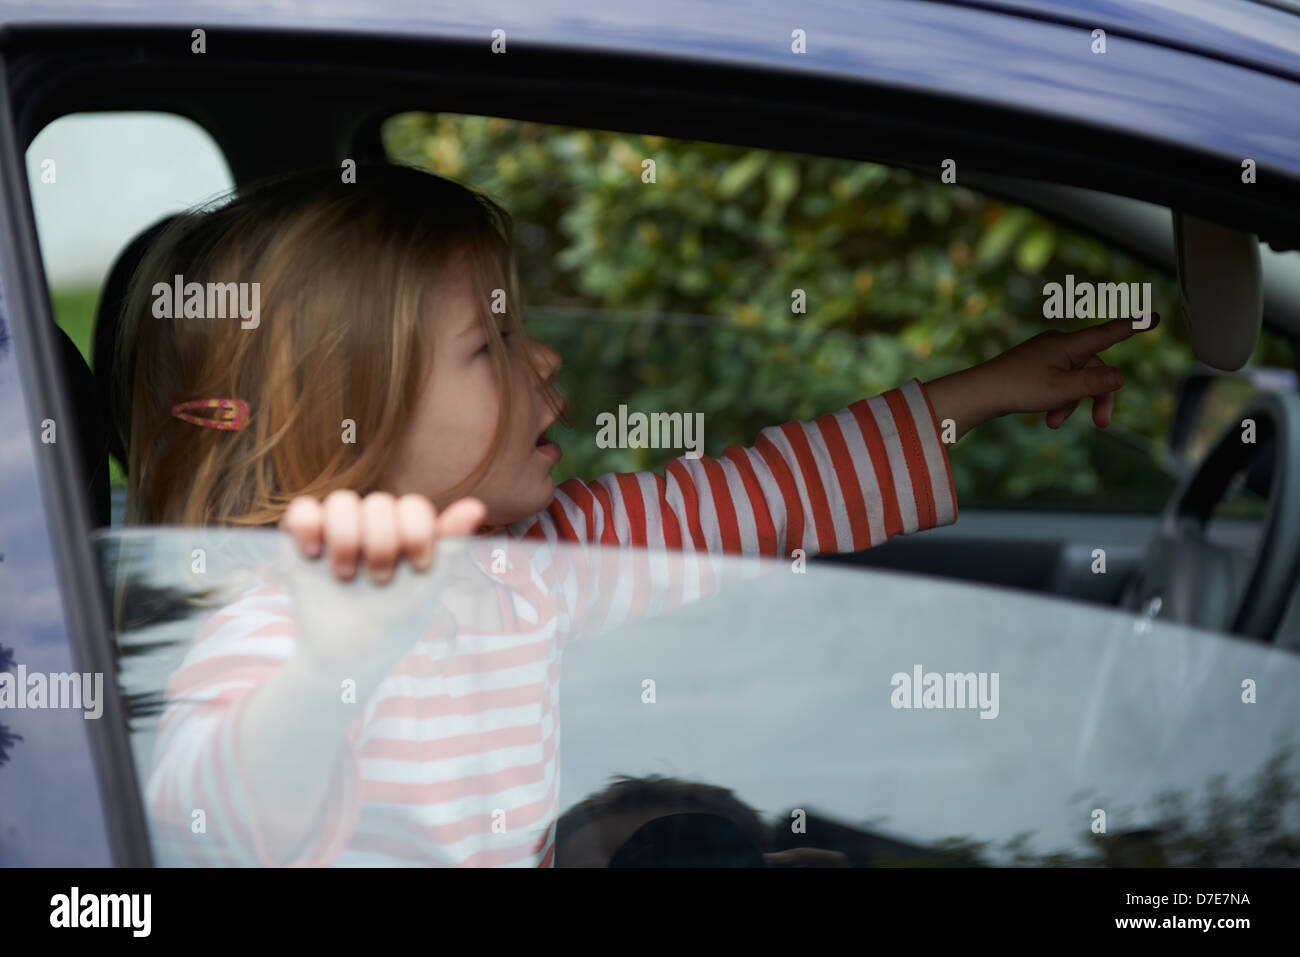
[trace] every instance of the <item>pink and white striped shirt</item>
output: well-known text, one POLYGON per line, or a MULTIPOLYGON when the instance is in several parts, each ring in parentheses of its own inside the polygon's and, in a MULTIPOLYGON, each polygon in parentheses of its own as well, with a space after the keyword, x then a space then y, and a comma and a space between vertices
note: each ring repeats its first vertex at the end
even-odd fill
MULTIPOLYGON (((460 628, 453 644, 422 639, 357 709, 309 839, 291 865, 551 866, 554 856, 554 825, 559 813, 559 678, 565 639, 605 631, 625 620, 665 610, 715 589, 714 555, 777 556, 858 551, 893 536, 953 523, 958 510, 948 459, 933 409, 919 380, 915 381, 817 419, 765 428, 752 448, 730 447, 719 457, 670 461, 665 473, 608 474, 592 482, 563 481, 545 511, 506 528, 507 548, 488 553, 501 539, 481 539, 470 545, 475 567, 498 585, 500 628, 460 628)), ((243 704, 292 653, 297 630, 288 594, 260 584, 209 618, 169 684, 147 791, 157 857, 162 864, 271 865, 261 822, 246 789, 235 729, 243 704), (194 834, 195 810, 204 810, 205 829, 194 834)))

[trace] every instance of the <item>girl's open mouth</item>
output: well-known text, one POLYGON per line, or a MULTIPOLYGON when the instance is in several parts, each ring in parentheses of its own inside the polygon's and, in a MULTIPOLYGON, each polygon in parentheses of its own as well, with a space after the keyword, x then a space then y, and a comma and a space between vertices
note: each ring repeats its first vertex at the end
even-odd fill
POLYGON ((558 461, 562 454, 561 447, 553 441, 549 439, 545 431, 536 441, 535 446, 541 453, 558 461))

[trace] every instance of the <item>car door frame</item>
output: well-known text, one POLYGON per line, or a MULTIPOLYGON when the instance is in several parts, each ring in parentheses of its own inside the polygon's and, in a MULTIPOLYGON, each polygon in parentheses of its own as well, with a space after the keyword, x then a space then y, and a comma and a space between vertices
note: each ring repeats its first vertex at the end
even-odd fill
MULTIPOLYGON (((80 453, 74 441, 37 443, 43 454, 36 456, 43 497, 44 517, 58 573, 60 594, 70 649, 80 671, 103 674, 104 701, 101 719, 85 722, 113 862, 119 866, 151 866, 152 860, 147 823, 131 748, 126 712, 117 681, 113 638, 100 571, 91 538, 92 521, 83 486, 80 453)), ((52 410, 55 424, 73 422, 72 406, 59 362, 54 323, 38 242, 24 152, 18 146, 11 100, 7 58, 0 52, 0 275, 3 279, 11 339, 24 390, 33 409, 52 410)))

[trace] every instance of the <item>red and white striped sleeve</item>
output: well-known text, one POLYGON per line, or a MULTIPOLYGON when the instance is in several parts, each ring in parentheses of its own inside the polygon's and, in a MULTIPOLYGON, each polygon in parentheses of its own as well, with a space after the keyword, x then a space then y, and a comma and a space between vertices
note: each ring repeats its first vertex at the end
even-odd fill
POLYGON ((608 474, 588 483, 573 478, 561 484, 547 509, 513 528, 523 538, 608 545, 642 545, 754 556, 789 557, 796 548, 807 554, 857 551, 877 545, 889 538, 956 522, 957 504, 950 466, 934 410, 921 382, 914 379, 900 387, 808 422, 796 421, 763 429, 752 448, 730 447, 718 458, 679 458, 669 463, 665 473, 608 474))
POLYGON ((167 700, 155 739, 153 764, 146 788, 146 802, 158 862, 166 866, 311 866, 327 864, 342 852, 356 826, 360 803, 359 762, 350 738, 341 747, 333 781, 325 790, 322 809, 304 844, 290 860, 275 860, 268 852, 264 829, 248 790, 237 734, 241 713, 253 690, 269 679, 290 655, 297 633, 287 595, 269 587, 254 588, 208 619, 167 687, 167 700))
POLYGON ((666 611, 715 592, 723 577, 751 575, 759 570, 742 563, 723 563, 720 556, 791 557, 797 548, 807 557, 826 552, 852 552, 877 545, 892 537, 956 522, 958 505, 939 424, 921 382, 914 379, 898 388, 808 422, 796 421, 762 430, 754 447, 728 447, 719 458, 679 458, 669 463, 664 473, 607 474, 589 483, 574 479, 560 484, 547 510, 508 529, 512 535, 549 547, 549 559, 535 558, 549 566, 550 591, 567 616, 566 636, 603 634, 622 622, 666 611), (588 549, 589 545, 649 547, 588 549))

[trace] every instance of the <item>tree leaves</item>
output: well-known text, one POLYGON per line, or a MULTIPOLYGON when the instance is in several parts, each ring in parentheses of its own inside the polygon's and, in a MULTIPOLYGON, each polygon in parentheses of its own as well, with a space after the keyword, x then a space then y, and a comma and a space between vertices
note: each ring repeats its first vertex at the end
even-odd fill
MULTIPOLYGON (((459 178, 501 198, 531 242, 519 265, 532 332, 557 348, 566 360, 560 381, 577 428, 566 440, 560 476, 663 465, 675 452, 596 449, 594 416, 632 397, 642 411, 700 411, 706 414, 706 451, 716 455, 729 444, 751 444, 761 428, 797 417, 813 417, 918 377, 924 381, 981 361, 1049 327, 1041 312, 1043 284, 1073 273, 1077 281, 1153 281, 1156 304, 1175 300, 1173 283, 1094 240, 1063 229, 1031 211, 908 171, 869 163, 702 143, 447 115, 408 114, 386 124, 384 140, 394 160, 453 164, 459 178), (792 291, 804 290, 806 313, 791 312, 792 291), (642 182, 643 161, 655 160, 656 183, 642 182)), ((1085 403, 1060 433, 1044 428, 1040 416, 999 420, 970 434, 952 458, 961 502, 1030 500, 1081 502, 1126 482, 1131 498, 1158 508, 1169 488, 1154 459, 1116 456, 1114 445, 1097 440, 1085 403)), ((1163 325, 1131 348, 1126 385, 1118 398, 1116 418, 1151 440, 1164 438, 1172 379, 1192 362, 1189 346, 1163 325)))
POLYGON ((728 166, 717 182, 716 195, 723 200, 734 199, 751 185, 761 173, 768 160, 768 153, 764 151, 754 150, 747 153, 738 160, 728 166))

